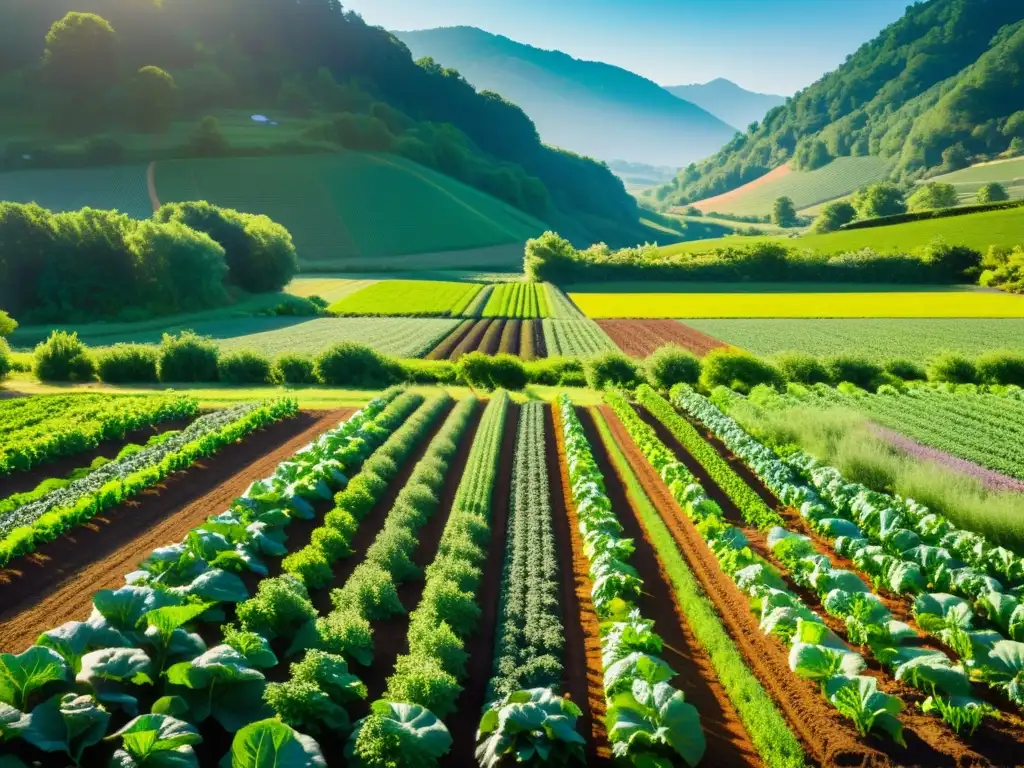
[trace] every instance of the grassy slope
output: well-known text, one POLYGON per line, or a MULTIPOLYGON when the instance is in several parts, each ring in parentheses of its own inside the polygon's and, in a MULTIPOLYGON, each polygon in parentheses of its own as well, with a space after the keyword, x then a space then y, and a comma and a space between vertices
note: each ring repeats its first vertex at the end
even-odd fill
POLYGON ((980 164, 926 180, 926 182, 937 182, 953 184, 957 189, 961 203, 973 203, 977 192, 985 183, 998 182, 1004 186, 1012 199, 1024 199, 1024 156, 1010 159, 980 164))
POLYGON ((868 248, 883 252, 910 252, 937 238, 941 238, 952 244, 961 244, 969 246, 984 253, 992 245, 1016 246, 1024 243, 1024 213, 1019 209, 986 212, 820 235, 808 235, 797 238, 764 237, 729 240, 708 240, 687 242, 664 247, 659 250, 664 255, 699 252, 731 243, 737 245, 760 241, 777 242, 832 253, 838 253, 868 248))
POLYGON ((115 209, 136 218, 147 218, 152 215, 153 210, 147 190, 146 165, 125 165, 99 168, 27 170, 0 173, 0 200, 8 202, 30 203, 35 202, 47 209, 61 212, 77 210, 86 206, 99 209, 115 209))
MULTIPOLYGON (((795 171, 763 184, 751 182, 746 190, 741 188, 732 192, 731 199, 710 205, 709 210, 740 215, 762 215, 771 213, 774 202, 778 197, 787 196, 792 198, 797 209, 803 208, 846 195, 865 184, 882 180, 886 175, 889 161, 875 157, 844 157, 838 158, 822 168, 808 172, 795 171)), ((701 200, 693 204, 701 208, 701 200)))
POLYGON ((492 197, 435 172, 395 156, 348 152, 334 155, 172 161, 158 163, 156 173, 157 192, 161 202, 201 199, 251 212, 265 213, 291 229, 302 260, 325 267, 377 269, 387 266, 380 258, 521 243, 546 229, 544 224, 492 197))

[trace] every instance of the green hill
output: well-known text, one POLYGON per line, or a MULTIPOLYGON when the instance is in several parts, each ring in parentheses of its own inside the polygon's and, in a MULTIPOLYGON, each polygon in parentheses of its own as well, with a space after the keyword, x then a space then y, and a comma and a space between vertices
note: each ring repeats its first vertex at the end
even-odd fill
POLYGON ((648 79, 608 63, 579 60, 559 51, 543 50, 471 27, 444 28, 394 33, 412 51, 414 58, 431 57, 446 67, 454 67, 476 87, 496 92, 520 105, 536 124, 543 141, 606 160, 622 159, 659 166, 668 164, 676 168, 714 152, 733 136, 735 129, 699 106, 675 96, 648 79), (595 130, 580 130, 586 125, 601 126, 595 130))
POLYGON ((1024 148, 1024 71, 1019 64, 1024 54, 1024 5, 1018 0, 929 0, 908 6, 905 15, 849 57, 843 65, 768 113, 760 124, 733 139, 713 157, 685 169, 672 184, 652 192, 653 198, 668 204, 683 204, 726 193, 788 162, 797 170, 813 170, 826 165, 832 158, 874 156, 892 162, 892 179, 909 182, 935 170, 955 170, 973 162, 994 157, 1010 149, 1024 148))
POLYGON ((154 210, 147 191, 147 167, 142 164, 99 168, 73 169, 51 169, 28 171, 0 172, 0 200, 19 203, 36 203, 45 208, 58 212, 75 211, 87 206, 99 209, 115 209, 136 218, 149 218, 154 210))
POLYGON ((933 181, 952 184, 956 187, 961 203, 973 202, 979 189, 987 183, 994 182, 1002 184, 1012 199, 1024 199, 1024 156, 1010 159, 979 164, 961 170, 928 179, 929 182, 933 181))
POLYGON ((545 224, 492 197, 441 174, 393 155, 348 152, 338 155, 169 161, 157 163, 155 175, 157 196, 162 203, 198 199, 252 213, 264 213, 291 230, 304 269, 381 270, 415 268, 416 264, 432 268, 518 268, 521 264, 523 242, 547 229, 545 224))
POLYGON ((844 253, 870 248, 878 252, 909 253, 940 237, 950 244, 963 244, 985 253, 991 245, 1016 246, 1024 242, 1024 213, 1018 208, 977 213, 823 234, 805 235, 799 238, 777 237, 742 237, 694 241, 662 247, 659 251, 665 255, 703 252, 732 244, 745 244, 760 241, 778 242, 828 253, 844 253))

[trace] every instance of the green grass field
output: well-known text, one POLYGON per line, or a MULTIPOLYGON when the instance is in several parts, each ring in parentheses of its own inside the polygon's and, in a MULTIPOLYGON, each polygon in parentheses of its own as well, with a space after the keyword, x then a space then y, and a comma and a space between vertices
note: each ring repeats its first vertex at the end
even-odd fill
POLYGON ((285 289, 287 293, 302 297, 318 296, 331 303, 336 302, 371 285, 377 281, 370 279, 344 279, 333 277, 301 277, 293 280, 285 289))
POLYGON ((962 244, 985 253, 991 245, 1014 246, 1024 244, 1024 209, 1006 209, 877 227, 815 235, 806 235, 798 238, 770 237, 718 239, 686 242, 663 247, 658 250, 664 255, 702 252, 728 244, 739 245, 757 242, 779 242, 796 247, 803 247, 828 253, 839 253, 871 248, 879 252, 908 253, 936 239, 942 239, 951 244, 962 244))
MULTIPOLYGON (((775 200, 782 196, 790 197, 798 209, 807 207, 846 195, 866 184, 883 180, 888 173, 889 161, 882 157, 839 157, 827 165, 814 171, 796 171, 761 183, 753 182, 732 192, 718 200, 709 201, 706 210, 739 215, 761 215, 770 214, 775 200)), ((702 201, 697 201, 697 205, 703 208, 702 201)))
POLYGON ((154 211, 148 194, 145 165, 125 165, 98 168, 25 170, 0 173, 0 200, 8 202, 29 203, 34 202, 45 208, 60 212, 77 210, 87 206, 99 209, 115 209, 135 218, 149 218, 154 211))
POLYGON ((342 316, 430 316, 453 317, 461 314, 483 288, 482 284, 415 280, 388 280, 375 283, 330 305, 330 311, 342 316))
POLYGON ((683 324, 758 355, 769 355, 782 351, 799 351, 817 355, 831 355, 843 353, 862 353, 878 360, 898 356, 920 361, 928 360, 940 351, 954 351, 973 356, 987 351, 1008 349, 1024 351, 1024 320, 1018 319, 781 319, 701 319, 683 320, 683 324))
POLYGON ((923 182, 939 182, 953 184, 957 189, 961 203, 974 203, 977 191, 988 182, 998 182, 1005 187, 1011 199, 1024 199, 1024 156, 1010 159, 979 164, 957 171, 928 179, 923 182))
POLYGON ((156 189, 161 202, 201 199, 249 212, 266 214, 291 229, 302 262, 313 269, 386 270, 393 264, 398 269, 450 266, 460 268, 519 268, 522 256, 521 243, 545 230, 544 224, 494 198, 419 165, 392 155, 347 152, 327 155, 170 161, 156 164, 156 189), (427 264, 400 258, 462 250, 443 265, 437 258, 427 264), (473 250, 515 245, 507 254, 477 253, 473 250))

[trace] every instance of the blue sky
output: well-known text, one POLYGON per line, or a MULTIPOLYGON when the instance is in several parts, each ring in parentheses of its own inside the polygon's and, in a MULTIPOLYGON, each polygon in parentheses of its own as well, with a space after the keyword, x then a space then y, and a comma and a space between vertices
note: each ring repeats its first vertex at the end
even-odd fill
POLYGON ((345 7, 361 14, 368 23, 394 30, 409 30, 458 25, 474 26, 541 48, 562 50, 578 58, 603 61, 632 70, 666 86, 726 77, 751 90, 791 95, 842 63, 845 57, 901 16, 909 0, 511 0, 342 0, 345 7))

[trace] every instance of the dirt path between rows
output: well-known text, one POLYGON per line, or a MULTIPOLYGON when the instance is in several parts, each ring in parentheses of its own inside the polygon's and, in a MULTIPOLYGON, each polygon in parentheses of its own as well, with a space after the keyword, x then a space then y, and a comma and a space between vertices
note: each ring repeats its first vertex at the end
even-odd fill
POLYGON ((254 481, 271 474, 276 466, 324 432, 335 427, 355 409, 347 408, 327 412, 301 413, 298 417, 275 423, 184 471, 168 476, 164 482, 44 547, 0 573, 0 578, 7 580, 0 592, 0 650, 18 653, 33 643, 41 632, 71 620, 85 620, 91 611, 92 597, 96 590, 124 586, 124 576, 157 547, 179 542, 190 530, 224 509, 254 481))
MULTIPOLYGON (((425 585, 423 573, 416 579, 399 584, 396 593, 406 613, 371 622, 374 640, 374 662, 362 679, 368 690, 367 704, 381 698, 387 686, 387 679, 394 671, 396 661, 399 655, 408 653, 409 614, 418 607, 425 585)), ((442 534, 449 518, 458 487, 464 473, 467 459, 478 427, 483 405, 477 400, 469 422, 459 439, 456 452, 449 463, 439 497, 439 503, 433 514, 415 534, 419 543, 411 557, 413 563, 422 571, 433 562, 438 550, 442 534)))
POLYGON ((431 350, 426 354, 425 359, 432 360, 447 360, 454 350, 471 330, 475 324, 475 320, 469 319, 463 321, 458 325, 431 350))
MULTIPOLYGON (((924 698, 914 690, 895 682, 890 675, 885 674, 876 666, 865 673, 877 679, 880 689, 900 697, 906 704, 901 715, 907 747, 903 748, 891 741, 874 735, 868 737, 867 742, 887 754, 890 761, 903 765, 963 766, 988 765, 988 760, 955 737, 937 718, 921 714, 915 705, 924 698)), ((638 413, 654 428, 660 438, 696 477, 711 499, 720 506, 727 521, 741 530, 748 538, 751 547, 757 554, 779 566, 767 547, 764 534, 746 524, 739 510, 726 493, 711 478, 701 465, 660 421, 643 408, 637 408, 638 413)), ((777 500, 738 458, 726 451, 723 455, 737 474, 773 508, 778 506, 777 500)), ((829 627, 845 638, 845 625, 823 613, 817 596, 799 587, 786 577, 787 586, 820 614, 829 627)), ((651 482, 652 488, 660 486, 659 492, 678 520, 686 517, 660 479, 653 478, 651 482)), ((748 609, 747 614, 753 619, 758 637, 785 653, 780 641, 763 637, 756 628, 756 618, 748 609)), ((840 719, 840 726, 856 741, 856 734, 848 725, 850 721, 840 719)), ((799 734, 813 746, 814 742, 801 733, 798 724, 790 718, 799 734)), ((803 684, 787 668, 792 683, 803 684)), ((784 711, 788 712, 788 704, 777 698, 784 711)), ((819 701, 826 706, 825 701, 815 692, 819 701)), ((702 549, 712 557, 705 544, 702 549)), ((659 503, 659 509, 664 513, 664 507, 659 503)), ((763 683, 766 679, 759 673, 763 683)))
MULTIPOLYGON (((655 630, 664 640, 662 657, 679 675, 671 681, 685 694, 686 700, 697 708, 708 745, 703 761, 716 766, 761 766, 762 762, 737 712, 720 681, 708 654, 695 637, 675 597, 671 580, 665 571, 630 499, 625 481, 614 466, 589 410, 579 410, 580 416, 600 470, 604 476, 607 493, 627 536, 633 540, 636 548, 631 563, 644 581, 645 592, 639 604, 643 617, 655 620, 655 630)), ((647 463, 612 411, 606 407, 600 410, 616 441, 639 480, 647 463)))
POLYGON ((549 477, 549 490, 562 586, 562 600, 567 653, 564 666, 566 674, 565 689, 583 712, 577 723, 577 730, 587 738, 587 765, 611 764, 611 751, 604 722, 606 712, 603 679, 603 669, 600 638, 600 624, 592 603, 592 582, 589 576, 589 562, 584 552, 572 490, 568 481, 569 475, 561 422, 556 406, 552 405, 545 410, 545 431, 550 430, 546 444, 546 458, 549 477))

